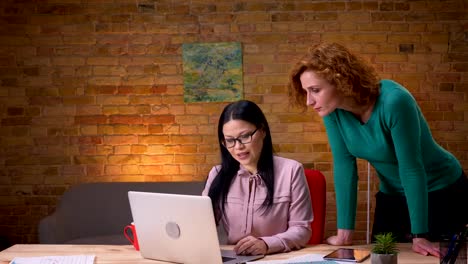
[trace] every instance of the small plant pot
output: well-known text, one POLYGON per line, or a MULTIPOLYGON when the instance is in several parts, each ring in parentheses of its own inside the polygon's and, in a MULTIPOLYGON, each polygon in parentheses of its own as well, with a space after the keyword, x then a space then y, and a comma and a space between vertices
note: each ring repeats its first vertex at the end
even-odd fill
POLYGON ((371 264, 397 264, 398 262, 398 255, 396 254, 381 254, 371 253, 371 264))

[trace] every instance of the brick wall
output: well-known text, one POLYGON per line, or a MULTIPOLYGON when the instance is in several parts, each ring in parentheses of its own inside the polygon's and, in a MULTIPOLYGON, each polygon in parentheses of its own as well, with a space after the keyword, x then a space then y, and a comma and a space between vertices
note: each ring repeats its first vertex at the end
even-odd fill
MULTIPOLYGON (((258 0, 254 1, 200 0, 76 0, 22 1, 2 0, 0 6, 0 237, 12 243, 37 243, 37 222, 53 211, 60 196, 68 187, 82 182, 105 181, 202 181, 218 159, 216 136, 216 122, 224 103, 183 103, 183 90, 181 44, 193 42, 241 42, 243 47, 244 97, 259 103, 269 119, 276 151, 281 155, 301 161, 308 167, 323 170, 328 182, 327 236, 335 232, 336 218, 332 180, 332 159, 321 118, 311 112, 301 114, 288 106, 286 93, 287 73, 293 60, 304 53, 309 45, 322 41, 340 42, 361 53, 374 64, 383 77, 393 79, 405 85, 417 99, 432 128, 436 140, 459 158, 464 168, 468 170, 468 2, 464 0, 365 1, 305 1, 258 0)), ((357 239, 365 241, 366 211, 367 163, 360 161, 360 186, 357 226, 357 239)), ((376 174, 372 173, 372 190, 377 189, 376 174)))

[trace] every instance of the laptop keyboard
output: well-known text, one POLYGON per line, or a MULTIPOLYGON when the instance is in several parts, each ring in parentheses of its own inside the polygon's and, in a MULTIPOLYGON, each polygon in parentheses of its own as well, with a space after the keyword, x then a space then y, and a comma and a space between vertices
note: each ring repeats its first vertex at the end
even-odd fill
POLYGON ((233 258, 222 256, 222 261, 223 263, 231 260, 234 260, 236 258, 233 258))

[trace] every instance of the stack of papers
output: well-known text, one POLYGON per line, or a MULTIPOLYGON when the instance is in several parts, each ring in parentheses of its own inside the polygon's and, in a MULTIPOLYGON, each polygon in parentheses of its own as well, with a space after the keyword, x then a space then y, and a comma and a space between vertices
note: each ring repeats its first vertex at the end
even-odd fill
POLYGON ((72 255, 70 256, 52 256, 30 257, 15 257, 9 264, 94 264, 95 255, 72 255))

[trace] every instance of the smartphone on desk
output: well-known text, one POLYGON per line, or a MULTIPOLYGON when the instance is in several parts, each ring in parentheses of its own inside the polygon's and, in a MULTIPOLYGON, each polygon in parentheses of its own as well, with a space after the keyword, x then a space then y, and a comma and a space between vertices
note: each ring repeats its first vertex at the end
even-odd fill
POLYGON ((324 260, 342 261, 345 262, 354 262, 358 263, 363 261, 369 257, 370 255, 370 251, 365 249, 340 248, 339 248, 330 253, 323 257, 324 260))

